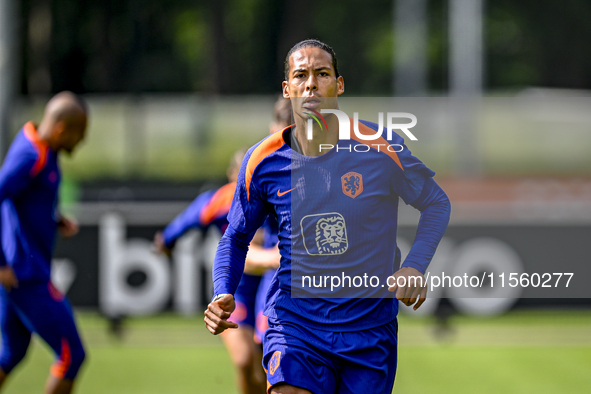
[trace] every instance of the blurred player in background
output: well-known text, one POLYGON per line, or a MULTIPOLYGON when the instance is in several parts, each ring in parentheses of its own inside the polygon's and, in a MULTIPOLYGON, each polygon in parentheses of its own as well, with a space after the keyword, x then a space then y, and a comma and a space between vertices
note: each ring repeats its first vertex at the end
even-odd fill
MULTIPOLYGON (((295 267, 317 273, 320 267, 343 270, 343 275, 366 270, 366 276, 376 276, 384 283, 401 283, 390 288, 403 303, 416 309, 425 301, 426 284, 412 277, 421 279, 449 222, 450 205, 448 198, 432 178, 434 173, 409 153, 401 137, 392 132, 392 141, 377 140, 383 147, 393 143, 404 148, 400 151, 370 149, 361 154, 356 150, 335 150, 365 141, 339 140, 339 118, 327 114, 324 125, 310 121, 324 109, 338 109, 337 97, 344 92, 344 81, 338 70, 336 55, 330 46, 316 40, 306 40, 295 45, 286 56, 283 96, 291 99, 296 125, 273 134, 254 146, 247 152, 241 168, 234 200, 228 216, 228 227, 218 246, 214 264, 214 297, 205 314, 205 324, 212 334, 218 334, 233 326, 228 320, 234 310, 234 293, 242 272, 248 243, 268 214, 277 218, 281 264, 269 291, 265 312, 269 319, 269 329, 265 332, 263 362, 267 372, 268 392, 272 394, 347 393, 391 393, 397 365, 397 323, 398 301, 386 295, 388 287, 362 290, 377 297, 359 296, 330 297, 320 290, 320 297, 310 289, 301 297, 293 296, 292 277, 295 267), (395 240, 399 197, 421 211, 421 218, 411 251, 399 269, 400 253, 395 240), (389 276, 406 279, 398 282, 385 282, 389 276), (331 145, 333 149, 320 150, 321 145, 331 145), (307 124, 312 124, 312 133, 308 133, 307 124)), ((375 135, 379 127, 375 123, 360 121, 356 126, 363 135, 375 135)))
MULTIPOLYGON (((262 361, 261 339, 267 327, 267 319, 262 313, 267 288, 279 263, 279 255, 276 245, 276 225, 268 221, 261 228, 252 242, 247 258, 242 278, 236 292, 236 310, 232 320, 236 329, 227 331, 222 337, 237 371, 238 385, 244 394, 264 393, 266 387, 262 361)), ((193 203, 174 219, 163 231, 156 234, 154 238, 156 250, 169 255, 177 239, 192 227, 205 230, 213 224, 223 233, 227 226, 227 216, 234 194, 239 169, 245 152, 236 152, 227 172, 229 183, 217 190, 203 193, 196 198, 193 203)), ((274 131, 281 126, 286 127, 291 119, 291 111, 282 110, 289 101, 282 98, 283 104, 275 104, 275 119, 271 127, 274 131), (285 112, 288 112, 288 121, 284 122, 285 112)))
MULTIPOLYGON (((237 371, 238 384, 243 393, 250 394, 264 391, 265 383, 264 372, 261 365, 261 348, 254 343, 256 313, 255 308, 256 295, 262 279, 261 274, 270 268, 277 268, 279 260, 278 251, 269 251, 252 245, 242 280, 236 293, 237 311, 233 319, 238 329, 228 331, 222 338, 237 371)), ((154 245, 159 252, 170 255, 176 241, 190 229, 200 229, 205 231, 211 226, 216 226, 223 235, 227 225, 227 215, 233 198, 239 167, 244 155, 244 151, 239 151, 234 154, 227 172, 229 183, 216 190, 207 191, 201 194, 162 231, 155 234, 154 245)))
MULTIPOLYGON (((255 326, 255 334, 254 339, 257 344, 262 345, 263 335, 268 327, 268 317, 264 315, 267 292, 272 282, 277 269, 268 269, 262 276, 261 283, 257 292, 255 302, 256 317, 255 326)), ((274 118, 269 127, 270 134, 288 127, 292 124, 292 112, 290 100, 283 98, 281 95, 276 101, 274 107, 274 118)), ((277 245, 278 241, 277 235, 278 229, 278 224, 276 218, 269 216, 263 225, 256 233, 250 244, 261 245, 265 248, 269 248, 277 245)), ((277 264, 279 264, 279 254, 277 254, 277 264)), ((259 364, 263 363, 261 358, 259 364)))
POLYGON ((38 334, 54 351, 57 358, 52 368, 45 387, 46 393, 55 394, 71 393, 79 369, 85 358, 85 352, 74 321, 72 309, 67 298, 54 287, 50 280, 50 269, 56 229, 64 236, 74 236, 78 231, 78 224, 58 214, 58 191, 61 177, 57 157, 62 150, 70 154, 84 137, 87 123, 87 108, 82 99, 70 92, 62 92, 53 97, 46 106, 42 120, 38 127, 32 122, 27 123, 14 139, 0 170, 0 191, 2 238, 2 252, 0 257, 0 324, 2 335, 2 350, 0 356, 0 386, 12 370, 25 356, 33 332, 38 334))

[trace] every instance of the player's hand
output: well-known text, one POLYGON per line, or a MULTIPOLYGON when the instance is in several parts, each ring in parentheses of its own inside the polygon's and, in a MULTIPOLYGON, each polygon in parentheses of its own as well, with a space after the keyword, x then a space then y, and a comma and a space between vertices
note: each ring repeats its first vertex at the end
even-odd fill
POLYGON ((231 315, 235 308, 235 301, 233 295, 227 294, 222 298, 209 304, 207 309, 204 314, 205 314, 204 322, 207 328, 212 334, 217 335, 229 328, 238 328, 238 324, 227 320, 231 315))
POLYGON ((427 284, 423 275, 417 270, 411 267, 403 267, 391 276, 388 283, 394 285, 387 289, 391 292, 396 291, 396 298, 408 307, 414 304, 413 310, 417 310, 422 305, 426 299, 427 289, 427 284), (398 286, 398 284, 403 285, 405 286, 398 286))
POLYGON ((0 269, 0 283, 4 286, 7 291, 9 291, 13 288, 18 287, 18 280, 16 276, 12 267, 10 266, 2 266, 0 269))
POLYGON ((154 236, 153 243, 153 247, 155 252, 161 253, 169 257, 171 256, 171 249, 167 247, 164 238, 162 231, 158 231, 154 236))
POLYGON ((57 223, 58 229, 61 235, 66 238, 71 237, 75 235, 79 232, 79 226, 77 222, 73 219, 62 216, 57 223))

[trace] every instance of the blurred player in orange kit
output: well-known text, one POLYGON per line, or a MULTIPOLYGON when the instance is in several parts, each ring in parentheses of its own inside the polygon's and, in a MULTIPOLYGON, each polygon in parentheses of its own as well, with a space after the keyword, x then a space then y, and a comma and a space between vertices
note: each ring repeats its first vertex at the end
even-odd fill
MULTIPOLYGON (((263 393, 267 384, 262 366, 261 339, 267 327, 267 319, 262 313, 267 289, 279 264, 279 253, 276 247, 277 239, 274 223, 266 223, 259 231, 252 242, 241 281, 236 294, 236 309, 232 321, 237 329, 225 332, 222 337, 237 372, 238 384, 242 392, 246 394, 263 393)), ((211 225, 215 226, 223 233, 227 226, 227 216, 233 197, 239 168, 245 152, 236 152, 227 173, 229 183, 217 190, 205 192, 200 195, 162 231, 155 234, 154 243, 159 252, 169 254, 177 239, 192 227, 206 231, 211 225)), ((288 126, 291 119, 291 109, 288 100, 282 98, 275 104, 275 117, 270 127, 272 131, 288 126)))
POLYGON ((87 105, 77 96, 69 92, 60 92, 47 103, 42 121, 38 126, 31 122, 27 123, 15 138, 0 170, 0 189, 2 240, 0 260, 0 325, 2 332, 2 349, 0 355, 0 386, 12 370, 25 356, 33 333, 38 334, 51 348, 57 357, 46 383, 45 392, 49 394, 67 394, 72 391, 75 379, 85 358, 85 352, 78 333, 69 301, 50 282, 51 261, 56 229, 64 236, 74 236, 78 231, 78 225, 57 213, 58 191, 61 177, 57 157, 62 150, 70 154, 84 137, 87 123, 87 105))

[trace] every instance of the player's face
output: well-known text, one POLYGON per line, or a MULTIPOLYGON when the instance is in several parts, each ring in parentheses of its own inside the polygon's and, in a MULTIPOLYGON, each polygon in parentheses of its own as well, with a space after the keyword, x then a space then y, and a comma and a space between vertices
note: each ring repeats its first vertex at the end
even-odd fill
POLYGON ((314 47, 306 47, 293 52, 289 59, 289 69, 288 80, 283 82, 283 95, 285 98, 292 99, 292 104, 294 111, 294 115, 298 115, 306 117, 309 109, 318 111, 322 108, 338 108, 336 97, 344 92, 344 81, 341 76, 337 77, 332 64, 332 56, 327 52, 320 48, 314 47))
POLYGON ((78 144, 84 139, 85 135, 86 123, 86 119, 81 119, 77 121, 69 123, 59 135, 59 142, 60 148, 68 153, 72 153, 78 144))

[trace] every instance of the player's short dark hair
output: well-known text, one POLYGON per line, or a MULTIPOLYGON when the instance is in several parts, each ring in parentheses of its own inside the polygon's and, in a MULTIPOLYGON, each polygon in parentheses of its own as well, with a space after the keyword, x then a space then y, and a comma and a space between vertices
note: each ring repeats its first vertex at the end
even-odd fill
POLYGON ((286 81, 288 80, 289 68, 289 59, 292 54, 296 51, 302 48, 310 47, 314 47, 319 48, 325 51, 331 55, 332 59, 332 63, 337 79, 340 75, 338 69, 338 64, 336 55, 332 47, 318 40, 314 39, 306 39, 295 44, 289 51, 285 59, 284 66, 284 76, 286 81))

